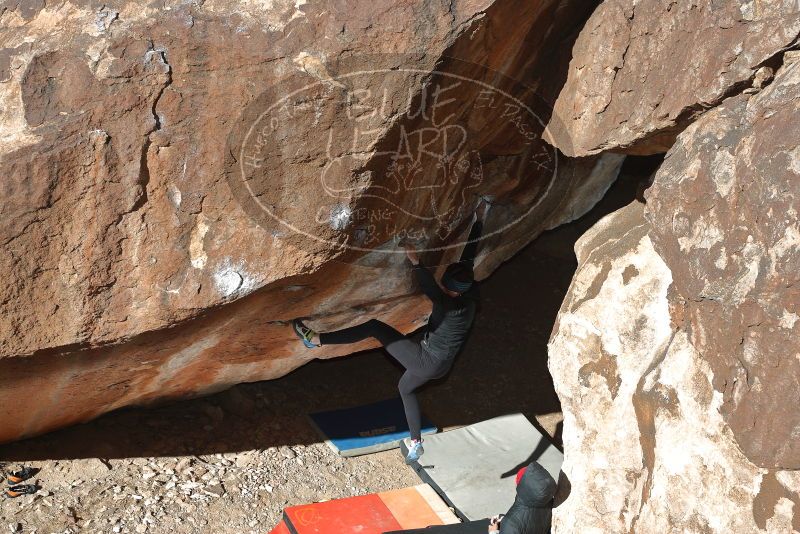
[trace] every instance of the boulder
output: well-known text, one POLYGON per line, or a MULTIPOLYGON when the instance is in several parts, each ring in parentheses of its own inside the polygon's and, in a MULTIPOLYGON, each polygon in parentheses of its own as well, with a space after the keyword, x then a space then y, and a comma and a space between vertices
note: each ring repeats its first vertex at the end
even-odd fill
POLYGON ((579 266, 561 310, 549 344, 549 365, 564 413, 563 435, 565 458, 553 523, 553 532, 611 533, 616 532, 787 532, 800 529, 800 475, 797 470, 763 469, 744 455, 721 411, 726 396, 715 387, 718 371, 701 355, 708 345, 700 344, 692 332, 673 320, 675 286, 679 285, 668 265, 657 252, 651 237, 657 228, 644 217, 644 205, 635 203, 602 219, 575 245, 579 266))
POLYGON ((707 110, 749 87, 760 87, 770 80, 779 54, 794 44, 800 35, 800 11, 795 0, 776 0, 732 2, 668 2, 660 0, 606 0, 594 12, 580 33, 574 47, 567 81, 555 105, 554 116, 545 133, 547 139, 569 156, 583 156, 611 150, 634 154, 665 153, 682 130, 707 110))
POLYGON ((570 156, 604 153, 667 154, 645 195, 646 205, 632 204, 597 223, 576 245, 579 266, 549 342, 549 365, 564 413, 565 468, 554 514, 554 532, 800 532, 800 356, 798 315, 800 159, 800 54, 797 50, 800 15, 796 2, 674 2, 607 0, 594 12, 575 44, 568 77, 544 136, 570 156))
POLYGON ((743 452, 758 466, 779 469, 800 469, 800 315, 800 116, 800 52, 791 52, 784 57, 772 83, 759 92, 732 97, 684 131, 659 170, 652 187, 648 192, 647 218, 652 222, 654 246, 673 273, 675 292, 671 299, 673 314, 713 373, 713 386, 722 396, 720 409, 743 452))
POLYGON ((583 2, 472 1, 461 3, 347 2, 166 2, 156 7, 137 0, 124 2, 7 3, 0 7, 0 175, 0 244, 0 442, 16 439, 91 418, 118 407, 215 392, 237 383, 279 377, 311 359, 336 357, 374 344, 306 350, 293 335, 288 322, 302 316, 322 330, 377 317, 408 333, 425 324, 429 304, 416 291, 399 244, 409 239, 423 250, 423 261, 439 271, 459 254, 479 194, 495 197, 478 257, 477 276, 484 277, 543 230, 580 216, 592 206, 615 178, 623 159, 617 154, 570 160, 540 139, 552 102, 535 94, 555 95, 556 77, 541 82, 535 65, 548 64, 549 72, 565 72, 566 64, 554 65, 552 52, 568 44, 595 4, 583 2))

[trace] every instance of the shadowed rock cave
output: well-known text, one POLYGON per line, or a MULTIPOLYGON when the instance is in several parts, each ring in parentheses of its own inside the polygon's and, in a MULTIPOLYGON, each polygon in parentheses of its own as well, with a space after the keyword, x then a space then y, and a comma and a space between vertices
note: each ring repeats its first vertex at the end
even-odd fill
MULTIPOLYGON (((335 359, 313 361, 280 379, 239 385, 216 395, 146 408, 122 408, 91 421, 36 437, 0 446, 0 463, 33 465, 42 468, 40 480, 43 489, 29 507, 49 516, 46 525, 87 524, 93 514, 112 529, 134 528, 140 514, 127 503, 132 497, 146 509, 162 490, 152 493, 151 482, 170 485, 169 479, 194 480, 228 497, 195 504, 172 499, 181 508, 171 510, 172 520, 201 531, 212 526, 228 528, 272 528, 287 506, 416 485, 418 478, 395 450, 345 460, 329 450, 305 415, 319 410, 363 404, 393 396, 402 370, 386 353, 373 350, 335 359)), ((617 180, 598 205, 583 218, 542 235, 482 283, 482 303, 469 340, 448 377, 425 386, 420 394, 423 411, 443 429, 475 423, 499 415, 522 412, 561 448, 561 410, 547 366, 547 342, 557 314, 577 266, 572 248, 576 239, 603 216, 633 201, 650 177, 660 158, 628 157, 617 180)), ((0 515, 27 525, 25 508, 14 509, 15 502, 5 500, 0 515)))
MULTIPOLYGON (((423 411, 442 428, 460 427, 503 414, 522 412, 561 445, 560 405, 547 366, 547 344, 554 322, 577 265, 573 250, 576 239, 603 217, 636 200, 659 165, 663 156, 628 156, 618 178, 595 208, 578 220, 546 232, 481 283, 481 305, 469 339, 449 376, 424 387, 420 395, 423 411)), ((395 395, 401 367, 383 352, 371 350, 332 360, 315 360, 280 379, 240 385, 216 395, 148 408, 123 408, 87 423, 52 432, 43 436, 0 446, 0 460, 25 461, 89 458, 116 459, 156 456, 204 455, 317 443, 320 438, 306 420, 306 414, 319 410, 363 404, 395 395)))

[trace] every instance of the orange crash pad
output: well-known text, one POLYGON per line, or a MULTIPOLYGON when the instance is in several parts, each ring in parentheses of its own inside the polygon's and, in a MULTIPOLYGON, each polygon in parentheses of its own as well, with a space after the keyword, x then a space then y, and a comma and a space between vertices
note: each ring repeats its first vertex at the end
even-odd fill
POLYGON ((290 534, 381 534, 388 531, 421 528, 433 525, 457 524, 458 520, 430 487, 425 484, 418 486, 374 494, 353 497, 287 508, 284 512, 284 519, 290 534))

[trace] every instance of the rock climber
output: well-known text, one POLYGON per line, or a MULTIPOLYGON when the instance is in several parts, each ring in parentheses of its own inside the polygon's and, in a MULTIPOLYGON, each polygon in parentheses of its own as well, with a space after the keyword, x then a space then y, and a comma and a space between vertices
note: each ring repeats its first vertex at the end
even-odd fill
POLYGON ((474 261, 485 218, 490 206, 489 202, 482 198, 475 212, 473 224, 460 260, 448 266, 441 279, 441 288, 432 273, 421 263, 417 250, 411 245, 405 245, 406 253, 423 293, 433 302, 432 310, 421 342, 417 342, 375 318, 361 324, 333 332, 318 333, 309 328, 299 319, 293 321, 293 329, 308 348, 325 345, 352 344, 371 337, 379 341, 389 354, 397 360, 405 369, 398 386, 410 431, 410 440, 406 462, 410 464, 418 460, 424 452, 421 435, 421 413, 416 394, 417 389, 429 381, 444 377, 450 370, 456 355, 465 341, 474 318, 478 300, 478 293, 473 274, 474 261))
POLYGON ((549 534, 551 530, 551 523, 553 502, 557 487, 555 480, 541 465, 534 461, 525 468, 518 477, 515 501, 504 516, 496 516, 491 519, 488 530, 489 534, 549 534))

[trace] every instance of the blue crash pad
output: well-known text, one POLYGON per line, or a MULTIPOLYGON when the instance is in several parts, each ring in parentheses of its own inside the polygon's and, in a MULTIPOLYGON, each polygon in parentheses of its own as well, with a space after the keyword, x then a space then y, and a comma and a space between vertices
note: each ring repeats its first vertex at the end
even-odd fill
MULTIPOLYGON (((341 456, 348 457, 378 452, 399 447, 402 440, 410 436, 402 400, 398 397, 361 406, 315 413, 309 416, 313 424, 323 436, 330 447, 341 456)), ((438 429, 423 415, 422 430, 423 435, 435 433, 438 429)))

